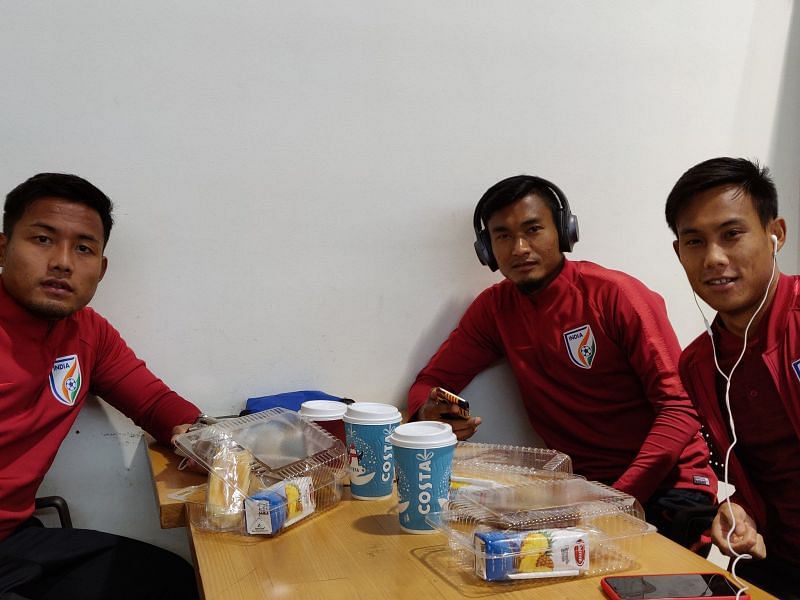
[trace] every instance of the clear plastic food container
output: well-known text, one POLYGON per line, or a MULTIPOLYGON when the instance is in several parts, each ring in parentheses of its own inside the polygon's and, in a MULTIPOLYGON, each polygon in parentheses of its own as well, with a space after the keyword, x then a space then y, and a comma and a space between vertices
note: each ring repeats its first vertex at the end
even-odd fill
POLYGON ((452 467, 451 490, 459 493, 468 488, 491 488, 528 482, 533 480, 572 477, 572 464, 569 456, 556 450, 528 447, 481 443, 459 442, 454 453, 452 467))
POLYGON ((596 482, 573 478, 541 480, 499 488, 466 490, 449 503, 447 509, 429 519, 429 523, 447 534, 455 563, 487 581, 528 582, 600 575, 632 568, 640 551, 642 537, 654 531, 654 527, 645 522, 643 508, 633 497, 596 482))
POLYGON ((236 531, 252 534, 276 535, 296 522, 334 506, 341 499, 346 473, 345 448, 342 442, 314 423, 304 419, 296 412, 282 408, 275 408, 246 416, 222 421, 178 436, 176 442, 180 451, 200 464, 210 473, 205 498, 187 502, 191 523, 200 528, 221 531, 236 531))

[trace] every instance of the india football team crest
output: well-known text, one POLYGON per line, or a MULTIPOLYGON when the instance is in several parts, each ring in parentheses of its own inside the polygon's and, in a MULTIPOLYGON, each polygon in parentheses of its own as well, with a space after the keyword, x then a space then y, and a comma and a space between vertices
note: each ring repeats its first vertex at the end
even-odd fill
POLYGON ((61 403, 69 406, 73 406, 80 392, 82 379, 80 366, 77 355, 71 355, 65 357, 57 358, 54 363, 49 379, 51 391, 55 398, 61 403))
POLYGON ((563 333, 563 337, 567 348, 568 355, 572 362, 579 367, 586 369, 590 369, 596 355, 596 341, 590 326, 587 324, 563 333))
POLYGON ((796 359, 792 364, 792 367, 796 376, 800 379, 800 359, 796 359))

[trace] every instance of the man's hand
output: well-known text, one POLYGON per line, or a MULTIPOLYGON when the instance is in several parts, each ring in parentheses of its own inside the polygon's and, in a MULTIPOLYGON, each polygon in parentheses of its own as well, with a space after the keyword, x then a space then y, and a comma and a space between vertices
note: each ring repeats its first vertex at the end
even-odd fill
POLYGON ((762 559, 766 557, 766 550, 762 535, 757 532, 757 528, 754 521, 740 505, 726 502, 721 504, 711 527, 711 536, 714 544, 718 546, 721 552, 730 557, 736 557, 729 549, 727 538, 733 521, 731 511, 735 520, 735 528, 730 540, 732 549, 739 554, 749 554, 755 559, 762 559))
MULTIPOLYGON (((182 424, 174 427, 172 431, 171 442, 173 449, 177 450, 176 441, 177 436, 187 432, 193 424, 182 424)), ((203 474, 207 472, 203 467, 194 460, 186 456, 185 466, 178 467, 182 469, 184 468, 191 471, 203 474)), ((181 456, 185 456, 182 453, 181 456)))
POLYGON ((433 388, 427 401, 417 412, 417 420, 432 420, 445 422, 451 425, 455 434, 459 440, 466 440, 474 434, 481 422, 481 417, 472 417, 469 419, 463 419, 458 415, 459 410, 458 406, 454 404, 438 402, 433 388))
POLYGON ((174 427, 172 431, 171 443, 174 448, 176 441, 176 437, 181 434, 186 433, 192 424, 182 424, 174 427))

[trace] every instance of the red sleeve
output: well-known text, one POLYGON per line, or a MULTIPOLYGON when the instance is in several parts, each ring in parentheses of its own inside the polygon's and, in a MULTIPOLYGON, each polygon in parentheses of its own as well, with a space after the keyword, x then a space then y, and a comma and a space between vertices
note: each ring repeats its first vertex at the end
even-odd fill
MULTIPOLYGON (((720 412, 715 384, 716 376, 713 359, 713 348, 704 333, 684 350, 680 358, 679 371, 683 385, 697 409, 698 417, 709 435, 714 451, 718 454, 717 460, 724 464, 726 457, 726 451, 732 442, 727 433, 727 427, 720 412)), ((734 454, 728 460, 729 477, 736 484, 731 500, 743 507, 748 514, 756 520, 759 530, 766 527, 765 508, 762 501, 752 490, 741 465, 734 454)))
POLYGON ((675 466, 682 453, 698 434, 699 422, 695 411, 683 387, 678 373, 679 343, 669 321, 663 299, 636 280, 626 280, 617 290, 616 297, 605 303, 606 317, 617 326, 615 336, 628 353, 630 363, 640 379, 645 394, 655 411, 655 419, 635 459, 615 483, 613 487, 646 501, 675 466))
POLYGON ((193 422, 202 411, 173 391, 151 372, 126 344, 116 329, 100 316, 95 314, 98 340, 96 360, 92 381, 92 391, 130 418, 162 444, 169 445, 173 427, 193 422))
POLYGON ((408 394, 408 414, 413 417, 427 400, 431 387, 442 387, 457 394, 480 372, 486 369, 503 355, 495 322, 492 296, 494 288, 490 288, 481 294, 466 311, 458 325, 418 375, 408 394))

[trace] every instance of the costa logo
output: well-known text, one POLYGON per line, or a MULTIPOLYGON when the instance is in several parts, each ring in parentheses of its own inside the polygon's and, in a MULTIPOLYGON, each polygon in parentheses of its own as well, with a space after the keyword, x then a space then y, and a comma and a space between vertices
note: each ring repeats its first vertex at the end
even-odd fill
POLYGON ((393 431, 393 428, 383 429, 384 438, 383 459, 381 478, 382 482, 388 482, 393 476, 392 470, 393 466, 393 452, 391 443, 389 439, 393 431))

